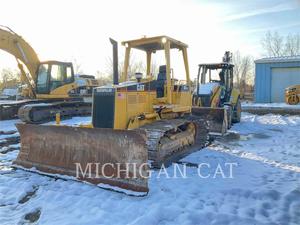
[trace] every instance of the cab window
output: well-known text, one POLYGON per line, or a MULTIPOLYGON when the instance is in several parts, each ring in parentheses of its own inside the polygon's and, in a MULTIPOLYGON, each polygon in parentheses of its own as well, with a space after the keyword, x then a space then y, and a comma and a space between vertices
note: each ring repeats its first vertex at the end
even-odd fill
POLYGON ((72 82, 73 77, 72 76, 72 70, 70 66, 53 64, 51 67, 50 82, 50 91, 51 91, 59 87, 72 82))
POLYGON ((67 68, 66 75, 66 79, 68 83, 71 82, 73 82, 72 69, 69 65, 67 68))
POLYGON ((64 81, 64 75, 63 77, 64 72, 62 71, 63 69, 63 67, 58 65, 52 65, 51 68, 50 85, 50 91, 51 91, 59 87, 60 86, 62 86, 64 81))
POLYGON ((41 64, 39 67, 38 71, 37 82, 37 93, 47 93, 48 91, 48 68, 49 68, 48 64, 41 64))

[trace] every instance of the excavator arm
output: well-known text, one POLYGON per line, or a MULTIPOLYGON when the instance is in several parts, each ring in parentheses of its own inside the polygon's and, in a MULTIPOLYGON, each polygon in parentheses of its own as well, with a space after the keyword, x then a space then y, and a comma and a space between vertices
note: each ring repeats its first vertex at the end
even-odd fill
POLYGON ((19 35, 17 34, 9 28, 5 26, 0 26, 0 49, 5 51, 11 54, 15 57, 19 67, 21 74, 21 80, 27 84, 30 90, 31 95, 35 96, 34 85, 36 78, 36 72, 40 62, 36 53, 32 47, 19 35), (29 75, 27 75, 23 67, 23 63, 26 66, 29 72, 29 75))

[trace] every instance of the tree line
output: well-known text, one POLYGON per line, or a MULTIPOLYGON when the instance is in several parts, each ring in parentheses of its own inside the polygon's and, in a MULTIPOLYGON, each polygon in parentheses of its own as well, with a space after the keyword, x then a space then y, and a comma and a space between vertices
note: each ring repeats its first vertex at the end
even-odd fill
POLYGON ((18 70, 14 70, 10 68, 4 68, 0 70, 0 90, 7 88, 17 87, 18 84, 20 84, 20 72, 18 70))

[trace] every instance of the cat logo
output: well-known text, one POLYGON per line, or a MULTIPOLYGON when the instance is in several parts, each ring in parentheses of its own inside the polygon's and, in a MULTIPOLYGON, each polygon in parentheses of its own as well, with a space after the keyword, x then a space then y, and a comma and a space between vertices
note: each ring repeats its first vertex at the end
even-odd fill
POLYGON ((138 84, 137 87, 137 91, 144 91, 144 86, 146 86, 142 84, 138 84))

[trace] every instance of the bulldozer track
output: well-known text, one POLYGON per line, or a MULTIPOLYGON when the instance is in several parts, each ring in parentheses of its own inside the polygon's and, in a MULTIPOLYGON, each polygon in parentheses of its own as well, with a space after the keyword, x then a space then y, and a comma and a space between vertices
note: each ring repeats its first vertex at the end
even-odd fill
POLYGON ((168 120, 163 120, 157 121, 153 123, 145 125, 139 128, 145 132, 147 137, 146 144, 148 151, 148 156, 151 161, 151 166, 154 168, 159 168, 163 165, 167 167, 181 158, 206 146, 209 144, 208 126, 206 122, 198 117, 194 116, 185 116, 184 118, 168 120), (196 132, 192 133, 187 128, 191 124, 194 126, 196 132))

